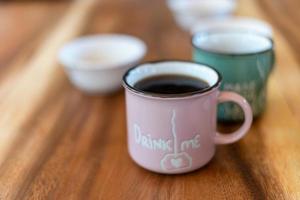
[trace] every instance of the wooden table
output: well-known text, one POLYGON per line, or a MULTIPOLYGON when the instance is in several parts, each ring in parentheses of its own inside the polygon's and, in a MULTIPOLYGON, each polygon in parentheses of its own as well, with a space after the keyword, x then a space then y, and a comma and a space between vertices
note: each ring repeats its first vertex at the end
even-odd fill
POLYGON ((296 0, 239 0, 237 14, 251 16, 268 20, 274 27, 277 58, 276 68, 269 82, 268 89, 268 104, 265 114, 255 121, 248 135, 239 142, 232 145, 218 146, 216 155, 210 164, 195 172, 184 175, 172 176, 161 175, 149 172, 137 166, 128 156, 126 144, 125 108, 123 91, 109 96, 88 96, 73 88, 56 59, 57 51, 63 43, 79 35, 109 32, 119 32, 135 35, 141 38, 147 43, 149 50, 145 60, 170 58, 191 59, 191 47, 189 34, 181 30, 176 25, 163 0, 83 0, 75 2, 67 1, 59 3, 50 2, 0 3, 0 185, 0 199, 144 199, 300 199, 300 36, 300 16, 299 12, 300 2, 296 0))

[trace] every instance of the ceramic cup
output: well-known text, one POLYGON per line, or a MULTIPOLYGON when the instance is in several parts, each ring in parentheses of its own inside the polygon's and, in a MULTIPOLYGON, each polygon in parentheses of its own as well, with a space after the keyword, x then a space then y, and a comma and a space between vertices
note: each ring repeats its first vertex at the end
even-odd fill
MULTIPOLYGON (((194 49, 193 52, 193 60, 202 63, 209 65, 216 69, 222 74, 223 82, 221 86, 221 90, 234 91, 245 97, 252 107, 254 117, 259 116, 264 110, 266 102, 266 95, 267 83, 269 76, 274 64, 274 52, 272 39, 265 36, 253 33, 241 32, 218 31, 214 32, 205 32, 194 34, 192 41, 194 49)), ((222 121, 239 121, 243 119, 243 112, 238 106, 231 103, 221 104, 218 110, 218 119, 222 121)))
POLYGON ((95 35, 88 35, 77 38, 64 45, 60 50, 58 56, 60 62, 64 67, 64 69, 73 85, 87 94, 106 94, 114 92, 121 88, 122 78, 123 74, 132 66, 138 63, 144 56, 146 54, 147 48, 146 44, 138 38, 130 35, 120 34, 97 34, 95 35))
POLYGON ((198 22, 192 27, 190 31, 192 35, 196 33, 214 30, 215 31, 230 31, 256 33, 262 35, 264 35, 270 38, 273 38, 273 33, 272 26, 268 23, 265 21, 256 18, 237 16, 233 16, 235 17, 230 17, 218 19, 211 19, 203 20, 198 22))
POLYGON ((185 30, 189 31, 195 25, 202 21, 206 21, 208 19, 221 19, 226 18, 232 15, 236 7, 236 0, 179 0, 167 0, 167 4, 173 15, 177 24, 185 30))
POLYGON ((246 100, 238 94, 231 92, 220 92, 221 76, 216 70, 205 65, 184 61, 161 61, 159 62, 145 63, 132 68, 123 76, 123 83, 126 93, 127 124, 128 134, 128 147, 131 158, 139 165, 151 171, 168 174, 175 174, 189 172, 198 169, 210 161, 215 153, 216 144, 227 144, 235 142, 243 137, 249 129, 252 122, 252 112, 250 107, 246 100), (174 74, 190 76, 204 80, 209 84, 208 88, 204 90, 189 93, 179 94, 169 94, 165 95, 141 91, 135 88, 135 84, 139 81, 148 77, 165 74, 174 74), (216 114, 218 102, 227 102, 228 100, 239 105, 243 109, 245 116, 245 120, 240 129, 230 134, 223 134, 216 131, 216 114))

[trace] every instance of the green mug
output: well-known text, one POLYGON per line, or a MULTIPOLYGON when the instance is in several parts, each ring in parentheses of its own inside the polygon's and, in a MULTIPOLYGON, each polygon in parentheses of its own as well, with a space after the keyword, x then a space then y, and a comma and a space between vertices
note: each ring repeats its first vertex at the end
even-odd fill
MULTIPOLYGON (((221 86, 221 90, 230 90, 238 93, 245 97, 252 107, 254 117, 259 116, 264 110, 266 102, 266 98, 267 82, 274 65, 274 47, 272 39, 262 35, 246 32, 214 31, 216 32, 203 32, 197 33, 192 37, 193 51, 193 60, 211 66, 220 72, 223 77, 223 82, 221 86)), ((221 121, 239 121, 243 120, 243 113, 240 107, 232 103, 225 103, 219 105, 218 112, 218 119, 221 121)))

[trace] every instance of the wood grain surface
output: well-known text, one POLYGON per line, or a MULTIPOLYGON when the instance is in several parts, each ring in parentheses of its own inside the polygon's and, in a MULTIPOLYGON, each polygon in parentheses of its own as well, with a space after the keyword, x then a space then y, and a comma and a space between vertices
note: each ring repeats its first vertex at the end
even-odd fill
MULTIPOLYGON (((122 90, 114 94, 105 96, 88 96, 75 89, 69 82, 62 68, 57 62, 57 51, 63 43, 79 35, 88 34, 114 32, 131 34, 139 37, 147 43, 149 50, 145 60, 172 58, 181 59, 191 59, 190 35, 177 27, 171 14, 162 0, 86 0, 57 2, 0 3, 0 185, 0 199, 146 199, 300 199, 300 53, 300 16, 299 12, 300 2, 296 0, 239 0, 236 15, 252 16, 267 20, 273 25, 277 59, 276 68, 270 79, 268 86, 268 104, 265 114, 256 120, 247 136, 239 142, 232 145, 218 146, 216 156, 207 166, 195 172, 183 175, 170 176, 151 173, 135 165, 127 153, 124 94, 122 90)), ((233 125, 222 125, 222 129, 231 129, 233 125)))

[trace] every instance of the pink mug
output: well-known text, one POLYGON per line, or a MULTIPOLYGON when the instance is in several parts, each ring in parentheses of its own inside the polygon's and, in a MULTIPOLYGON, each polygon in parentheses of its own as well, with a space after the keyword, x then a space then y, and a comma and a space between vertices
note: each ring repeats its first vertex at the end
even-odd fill
POLYGON ((229 144, 237 141, 243 137, 250 128, 252 121, 252 113, 251 108, 245 99, 236 93, 230 92, 220 92, 221 77, 219 73, 212 68, 202 64, 184 61, 160 61, 158 62, 145 63, 132 68, 127 71, 123 78, 123 82, 126 92, 127 126, 128 132, 128 147, 131 158, 139 165, 149 170, 160 173, 171 174, 176 174, 188 172, 198 169, 208 163, 214 155, 217 144, 229 144), (209 84, 209 88, 199 91, 181 94, 171 94, 173 95, 151 93, 138 90, 135 86, 137 82, 148 77, 160 75, 175 74, 190 76, 204 80, 209 84), (244 122, 240 129, 230 134, 224 134, 217 132, 216 128, 217 118, 216 113, 218 103, 226 102, 231 101, 238 104, 243 110, 245 117, 244 122))

